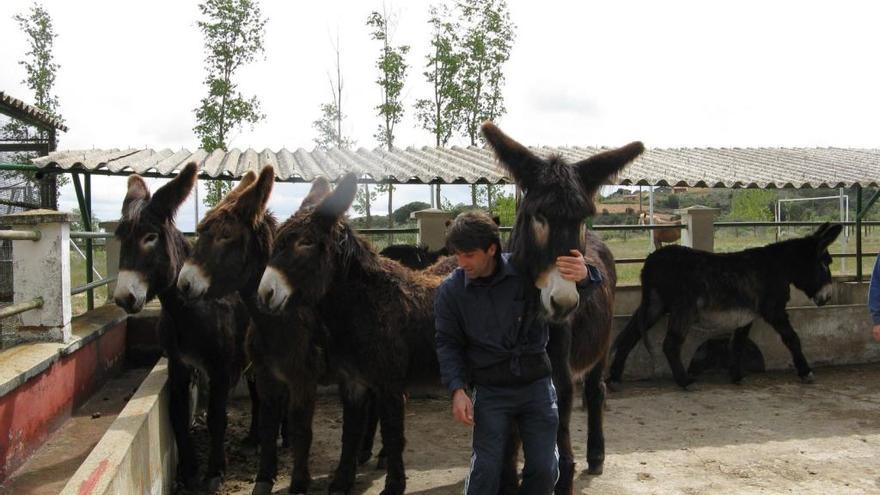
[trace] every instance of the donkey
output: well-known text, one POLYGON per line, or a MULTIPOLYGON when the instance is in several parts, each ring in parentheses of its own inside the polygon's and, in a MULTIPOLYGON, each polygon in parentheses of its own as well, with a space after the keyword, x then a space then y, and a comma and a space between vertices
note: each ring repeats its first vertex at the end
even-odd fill
POLYGON ((280 228, 276 237, 272 256, 260 282, 259 299, 268 311, 279 312, 302 305, 314 307, 328 331, 328 353, 340 376, 340 389, 343 405, 342 449, 339 462, 330 484, 330 493, 349 493, 354 483, 358 451, 370 402, 373 397, 380 422, 387 474, 383 494, 398 495, 404 492, 406 484, 403 456, 404 440, 404 396, 407 383, 439 383, 439 371, 434 342, 433 297, 443 278, 407 269, 395 261, 380 257, 363 237, 354 232, 344 215, 352 203, 357 189, 357 180, 355 174, 347 174, 333 191, 318 199, 323 192, 313 190, 310 195, 317 200, 314 207, 300 208, 280 228))
POLYGON ((121 244, 118 281, 114 294, 115 302, 129 314, 138 313, 147 301, 157 296, 162 307, 158 329, 161 345, 167 356, 170 389, 169 414, 179 454, 178 479, 189 488, 197 485, 197 463, 193 443, 189 433, 189 387, 194 369, 206 373, 210 384, 207 415, 210 444, 207 473, 208 489, 213 492, 219 488, 226 465, 224 442, 227 423, 226 410, 229 391, 235 384, 245 363, 243 342, 250 315, 238 296, 225 297, 209 302, 188 303, 174 284, 181 266, 190 252, 190 245, 174 224, 174 215, 194 186, 197 170, 196 163, 190 163, 172 180, 159 189, 152 196, 141 176, 129 176, 127 193, 123 202, 121 221, 115 233, 121 244))
POLYGON ((645 150, 641 142, 634 142, 623 147, 603 152, 571 165, 557 156, 546 159, 539 157, 506 135, 492 123, 484 123, 482 132, 504 168, 509 171, 524 193, 508 245, 512 262, 519 272, 526 274, 535 287, 532 306, 551 325, 548 351, 552 364, 554 385, 557 389, 559 414, 558 446, 560 474, 556 487, 556 494, 572 494, 575 464, 570 435, 570 424, 574 380, 584 375, 584 396, 588 412, 587 473, 597 475, 603 472, 604 458, 603 411, 605 396, 603 375, 610 345, 616 275, 614 259, 609 249, 596 235, 585 229, 584 220, 596 212, 594 197, 599 188, 645 150), (555 267, 555 258, 573 249, 581 250, 588 264, 598 269, 603 282, 582 298, 574 283, 561 278, 555 267))
POLYGON ((416 246, 414 245, 396 244, 398 245, 390 245, 380 251, 380 255, 397 261, 405 267, 416 270, 421 270, 429 267, 442 257, 450 255, 448 251, 445 247, 434 251, 429 250, 427 246, 421 245, 416 246))
POLYGON ((772 326, 790 352, 799 377, 806 383, 814 382, 814 375, 803 354, 799 338, 790 323, 786 309, 790 296, 790 284, 801 290, 819 306, 826 304, 832 296, 831 257, 827 249, 841 232, 842 226, 825 223, 811 235, 732 253, 716 254, 679 246, 667 246, 649 255, 641 272, 642 302, 614 343, 616 350, 609 377, 614 383, 621 380, 627 356, 638 341, 664 314, 669 313, 667 333, 663 343, 663 349, 677 384, 684 389, 694 382, 683 366, 680 355, 682 345, 690 326, 710 328, 720 331, 732 331, 730 379, 737 384, 744 378, 741 365, 743 349, 752 324, 760 316, 772 326))
MULTIPOLYGON (((668 244, 677 242, 681 236, 681 229, 677 227, 654 229, 651 233, 655 249, 660 249, 664 242, 668 244)), ((654 223, 661 225, 667 224, 672 225, 679 225, 680 222, 672 220, 662 220, 658 215, 654 215, 654 223)), ((647 212, 640 212, 638 222, 639 225, 650 225, 647 212)))
MULTIPOLYGON (((237 292, 242 297, 252 316, 253 322, 246 339, 246 349, 252 365, 260 401, 252 413, 259 418, 260 463, 253 494, 271 493, 277 471, 277 450, 275 442, 279 422, 292 426, 294 462, 291 478, 290 493, 306 493, 311 480, 308 464, 312 438, 312 422, 317 384, 328 384, 335 376, 326 359, 326 331, 309 308, 301 306, 277 315, 266 313, 259 308, 255 292, 269 258, 278 222, 266 208, 274 183, 274 168, 266 165, 258 177, 251 171, 243 177, 238 188, 207 214, 197 228, 199 235, 193 254, 185 263, 178 279, 178 287, 187 297, 213 299, 237 292)), ((372 415, 368 420, 358 463, 365 463, 372 454, 372 442, 378 419, 372 415)), ((316 200, 329 192, 330 187, 325 178, 319 178, 313 184, 311 193, 302 201, 301 208, 313 208, 316 200)))

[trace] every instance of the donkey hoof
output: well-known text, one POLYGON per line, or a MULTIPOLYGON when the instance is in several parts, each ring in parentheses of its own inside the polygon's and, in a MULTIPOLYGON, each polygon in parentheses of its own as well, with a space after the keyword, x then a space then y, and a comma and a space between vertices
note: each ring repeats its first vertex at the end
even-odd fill
POLYGON ((365 464, 367 462, 371 459, 372 455, 372 451, 361 451, 358 456, 358 464, 361 465, 365 464))
POLYGON ((178 482, 179 486, 188 491, 194 491, 200 489, 200 481, 198 475, 192 475, 186 476, 180 478, 178 482))
POLYGON ((587 474, 593 476, 598 476, 603 474, 604 468, 604 461, 597 461, 589 462, 588 460, 588 467, 586 471, 587 474))
POLYGON ((207 480, 206 485, 206 489, 208 493, 214 493, 218 491, 221 486, 223 481, 221 476, 213 476, 207 480))
POLYGON ((681 380, 677 380, 677 384, 683 389, 685 390, 689 390, 689 387, 695 383, 696 381, 695 379, 691 377, 687 377, 687 378, 681 380))
POLYGON ((259 481, 256 482, 252 491, 252 495, 271 495, 273 488, 273 483, 268 481, 259 481))
POLYGON ((623 386, 621 382, 616 380, 614 381, 610 380, 606 382, 606 386, 609 391, 614 392, 619 392, 623 390, 623 386))
POLYGON ((807 384, 814 384, 815 382, 815 377, 813 372, 812 371, 807 374, 803 376, 800 377, 802 383, 807 384))

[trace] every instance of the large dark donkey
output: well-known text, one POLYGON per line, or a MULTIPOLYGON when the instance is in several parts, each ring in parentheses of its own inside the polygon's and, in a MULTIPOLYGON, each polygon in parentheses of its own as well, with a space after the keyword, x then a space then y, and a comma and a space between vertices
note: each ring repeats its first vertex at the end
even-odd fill
POLYGON ((573 384, 575 379, 585 374, 584 395, 588 411, 587 461, 589 474, 602 474, 604 459, 603 413, 605 395, 603 376, 610 342, 616 274, 613 256, 605 244, 594 234, 584 229, 584 219, 595 214, 594 196, 598 189, 645 149, 639 142, 595 155, 580 162, 569 165, 559 157, 541 158, 507 136, 491 123, 483 125, 484 136, 495 151, 501 163, 511 174, 524 193, 508 246, 514 266, 522 273, 527 274, 540 291, 534 304, 551 324, 548 350, 553 366, 553 381, 558 393, 559 425, 557 441, 560 457, 560 475, 555 493, 568 494, 573 490, 574 458, 570 436, 570 420, 573 401, 573 384), (590 264, 598 268, 603 278, 601 286, 592 291, 586 300, 581 300, 574 284, 561 278, 555 268, 555 257, 569 254, 571 249, 579 249, 590 264))
POLYGON ((197 484, 197 467, 195 451, 189 432, 189 387, 194 368, 207 374, 210 385, 207 423, 211 443, 207 469, 208 487, 211 492, 219 488, 226 465, 224 444, 227 421, 226 408, 229 390, 238 380, 245 361, 243 343, 249 319, 248 312, 237 295, 208 302, 188 303, 174 285, 180 268, 190 251, 189 244, 174 224, 175 212, 188 195, 195 182, 197 167, 195 163, 189 163, 178 176, 151 195, 144 181, 136 175, 129 176, 127 193, 122 206, 122 219, 115 233, 121 244, 118 281, 114 294, 115 303, 131 314, 139 312, 150 298, 158 297, 162 307, 159 324, 160 342, 167 356, 170 388, 170 418, 179 453, 178 479, 190 488, 197 484))
MULTIPOLYGON (((347 174, 336 187, 313 207, 301 208, 281 226, 276 237, 273 253, 259 287, 259 299, 268 310, 277 312, 302 305, 316 308, 321 322, 326 325, 329 334, 328 354, 340 374, 343 414, 342 451, 336 471, 330 484, 330 493, 349 493, 354 483, 359 447, 371 397, 375 399, 387 461, 384 495, 398 495, 404 492, 406 483, 402 453, 404 446, 404 395, 407 383, 437 383, 439 375, 434 343, 433 296, 442 278, 410 270, 393 261, 379 256, 364 238, 354 232, 344 216, 355 196, 357 185, 355 174, 347 174)), ((314 187, 310 197, 316 199, 323 193, 314 187)))
POLYGON ((775 329, 790 352, 799 376, 804 382, 813 382, 813 374, 802 352, 799 338, 790 324, 786 308, 790 295, 790 285, 794 285, 820 306, 828 302, 832 294, 831 259, 827 249, 841 232, 842 226, 825 224, 809 236, 733 253, 715 254, 678 246, 667 246, 649 255, 641 272, 642 290, 641 304, 615 342, 616 353, 610 371, 610 380, 620 382, 627 356, 638 341, 664 314, 669 314, 667 333, 663 343, 663 349, 677 384, 684 388, 694 382, 682 364, 680 354, 682 345, 690 326, 696 326, 734 332, 731 345, 731 379, 735 384, 742 380, 741 360, 744 346, 753 321, 760 316, 775 329))

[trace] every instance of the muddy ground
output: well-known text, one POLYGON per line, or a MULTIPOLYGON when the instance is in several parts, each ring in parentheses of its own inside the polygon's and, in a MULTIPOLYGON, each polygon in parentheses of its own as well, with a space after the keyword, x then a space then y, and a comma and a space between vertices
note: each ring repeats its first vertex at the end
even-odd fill
MULTIPOLYGON (((681 391, 669 380, 627 383, 622 391, 609 394, 606 424, 607 458, 602 477, 577 476, 576 493, 609 495, 620 494, 880 494, 880 364, 855 367, 817 369, 817 384, 801 385, 793 372, 750 375, 741 386, 726 384, 723 374, 704 375, 692 391, 681 391)), ((469 460, 470 431, 452 420, 446 398, 414 398, 408 403, 406 464, 408 475, 407 494, 461 494, 469 460)), ((311 469, 314 480, 310 493, 324 493, 338 454, 341 431, 341 412, 335 396, 323 396, 318 406, 311 469)), ((235 399, 231 413, 228 455, 231 467, 221 493, 225 495, 250 494, 257 463, 256 455, 238 446, 246 433, 249 411, 246 399, 235 399)), ((378 494, 383 484, 383 473, 375 470, 372 462, 359 471, 354 493, 378 494)), ((585 415, 579 408, 574 412, 573 429, 579 472, 584 468, 585 415)), ((291 456, 286 448, 279 463, 280 470, 274 493, 287 493, 291 456)), ((204 445, 207 439, 204 427, 196 427, 197 441, 204 445)))

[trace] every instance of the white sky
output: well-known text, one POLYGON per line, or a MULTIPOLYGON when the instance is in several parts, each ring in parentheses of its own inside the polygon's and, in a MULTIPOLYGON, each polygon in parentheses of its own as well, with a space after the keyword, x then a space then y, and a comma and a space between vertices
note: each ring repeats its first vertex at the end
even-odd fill
MULTIPOLYGON (((497 122, 508 133, 528 145, 620 145, 638 138, 651 147, 688 146, 813 146, 878 147, 880 106, 879 5, 875 2, 828 1, 615 1, 511 0, 510 9, 517 36, 506 70, 506 115, 497 122)), ((196 149, 193 110, 203 94, 202 41, 197 25, 197 1, 45 1, 57 29, 55 59, 61 66, 55 88, 70 132, 60 134, 61 149, 139 147, 196 149)), ((374 66, 380 45, 370 40, 364 23, 370 11, 383 7, 379 1, 290 2, 262 0, 263 14, 268 17, 265 59, 241 69, 237 77, 244 94, 259 96, 267 120, 232 137, 230 147, 313 149, 311 122, 319 116, 319 104, 329 100, 327 72, 334 67, 331 40, 339 31, 348 131, 362 147, 374 148, 379 94, 374 66)), ((430 90, 421 74, 428 45, 427 0, 388 3, 399 16, 394 43, 411 45, 409 78, 404 89, 407 109, 430 90)), ((25 71, 17 64, 25 50, 25 38, 11 18, 32 4, 27 0, 0 1, 0 88, 30 103, 32 94, 21 84, 25 71)), ((94 213, 102 220, 117 217, 124 191, 124 179, 93 178, 94 213)), ((308 186, 278 185, 270 206, 283 217, 296 208, 308 186)), ((397 145, 431 145, 433 137, 418 127, 410 111, 397 131, 397 145)), ((413 200, 428 198, 427 186, 408 186, 395 193, 394 208, 413 200)), ((465 188, 443 187, 444 195, 456 202, 469 198, 465 188)), ((179 223, 183 229, 193 228, 191 204, 184 206, 179 223)), ((62 209, 76 206, 71 187, 62 191, 62 209)))

